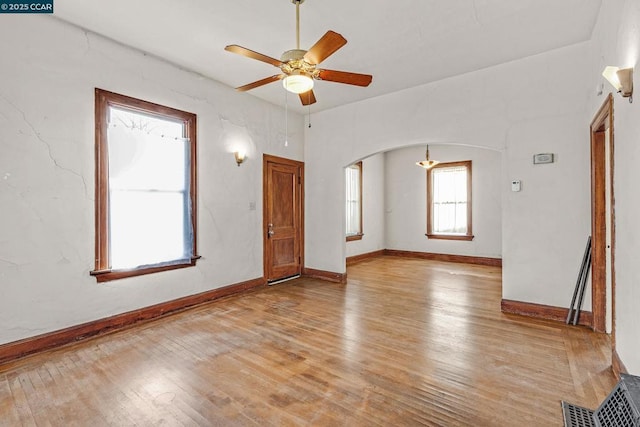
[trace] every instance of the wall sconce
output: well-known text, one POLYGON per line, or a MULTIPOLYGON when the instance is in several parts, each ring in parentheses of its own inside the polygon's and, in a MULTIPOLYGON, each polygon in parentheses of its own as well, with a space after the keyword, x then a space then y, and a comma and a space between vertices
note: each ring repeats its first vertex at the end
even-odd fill
POLYGON ((628 97, 630 102, 632 102, 633 84, 633 68, 620 69, 617 67, 611 66, 607 66, 604 70, 602 74, 607 80, 617 91, 623 97, 628 97))
POLYGON ((236 151, 234 154, 236 162, 238 167, 245 161, 246 157, 245 153, 240 151, 236 151))

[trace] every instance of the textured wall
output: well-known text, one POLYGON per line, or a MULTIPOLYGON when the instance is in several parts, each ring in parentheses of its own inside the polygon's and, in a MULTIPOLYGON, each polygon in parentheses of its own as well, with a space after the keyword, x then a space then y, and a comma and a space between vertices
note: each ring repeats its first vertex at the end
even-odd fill
POLYGON ((217 83, 81 30, 50 17, 16 15, 0 24, 0 56, 3 62, 0 71, 0 199, 0 344, 262 276, 262 152, 303 160, 303 119, 292 113, 289 122, 289 147, 284 146, 284 110, 217 83), (202 258, 195 267, 99 284, 88 273, 94 266, 94 87, 102 88, 198 114, 199 210, 198 246, 202 258), (241 145, 248 151, 248 160, 238 169, 231 153, 241 145), (255 202, 255 211, 248 207, 255 202))

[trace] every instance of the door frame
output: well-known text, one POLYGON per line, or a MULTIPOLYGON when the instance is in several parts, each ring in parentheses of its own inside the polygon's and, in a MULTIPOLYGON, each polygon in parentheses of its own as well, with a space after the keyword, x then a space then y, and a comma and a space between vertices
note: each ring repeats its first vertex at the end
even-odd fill
POLYGON ((615 250, 615 221, 614 170, 614 131, 613 108, 613 97, 610 93, 592 120, 590 127, 591 175, 591 220, 592 242, 592 297, 593 331, 606 333, 606 226, 610 227, 611 235, 611 285, 612 347, 615 351, 615 250), (599 135, 609 128, 609 149, 611 194, 610 223, 606 225, 605 198, 605 148, 604 139, 599 135))
POLYGON ((268 180, 268 163, 273 163, 290 166, 294 166, 299 168, 300 178, 300 193, 298 211, 300 216, 299 220, 300 228, 299 232, 300 234, 300 276, 304 271, 305 259, 304 255, 305 217, 304 206, 305 208, 304 183, 304 162, 294 160, 267 154, 263 154, 263 277, 266 282, 268 279, 268 271, 270 260, 268 254, 268 197, 267 198, 268 190, 267 186, 268 180))

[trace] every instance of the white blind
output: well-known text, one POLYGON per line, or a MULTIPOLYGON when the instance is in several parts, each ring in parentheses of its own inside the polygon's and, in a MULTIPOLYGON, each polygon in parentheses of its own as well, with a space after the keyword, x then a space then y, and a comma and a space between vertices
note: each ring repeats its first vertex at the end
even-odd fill
POLYGON ((360 186, 360 169, 357 165, 353 165, 346 168, 346 235, 356 235, 361 232, 360 203, 361 203, 360 186))
POLYGON ((459 234, 467 234, 467 205, 468 201, 467 174, 467 168, 464 166, 449 167, 437 168, 432 170, 432 233, 459 234))

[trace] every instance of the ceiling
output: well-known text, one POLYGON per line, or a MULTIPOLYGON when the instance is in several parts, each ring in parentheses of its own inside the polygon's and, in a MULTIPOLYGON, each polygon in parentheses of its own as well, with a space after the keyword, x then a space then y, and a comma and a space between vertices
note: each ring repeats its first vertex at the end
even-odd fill
MULTIPOLYGON (((353 0, 306 0, 300 7, 300 47, 307 50, 329 29, 343 35, 349 42, 321 64, 321 68, 372 74, 373 82, 365 88, 317 80, 314 90, 318 102, 310 107, 315 112, 481 69, 591 39, 601 0, 353 0)), ((225 51, 225 45, 236 44, 278 59, 284 51, 295 48, 295 7, 290 0, 109 0, 56 0, 55 17, 168 61, 229 86, 236 87, 279 73, 274 66, 225 51)), ((280 106, 285 103, 285 91, 278 81, 238 96, 256 96, 280 106)), ((289 107, 307 113, 295 95, 289 94, 289 107)))

